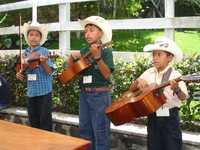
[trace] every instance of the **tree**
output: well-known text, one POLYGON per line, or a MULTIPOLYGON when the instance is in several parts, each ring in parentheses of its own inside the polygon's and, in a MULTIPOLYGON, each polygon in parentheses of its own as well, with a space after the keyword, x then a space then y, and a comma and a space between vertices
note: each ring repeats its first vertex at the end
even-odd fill
MULTIPOLYGON (((200 0, 175 0, 175 16, 193 16, 200 15, 200 0)), ((142 17, 163 17, 164 15, 164 0, 141 0, 142 2, 143 10, 141 14, 142 17)))
POLYGON ((200 14, 200 0, 177 0, 176 3, 176 16, 199 16, 200 14))
POLYGON ((99 1, 99 8, 101 15, 106 16, 108 18, 114 18, 112 19, 121 18, 131 18, 136 17, 138 16, 141 9, 142 9, 141 0, 109 0, 103 0, 99 1))

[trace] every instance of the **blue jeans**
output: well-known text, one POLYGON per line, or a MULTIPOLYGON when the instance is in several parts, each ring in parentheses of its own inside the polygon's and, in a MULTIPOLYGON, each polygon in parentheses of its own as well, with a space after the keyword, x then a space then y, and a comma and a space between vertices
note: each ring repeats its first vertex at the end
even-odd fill
POLYGON ((170 109, 170 116, 168 117, 156 117, 156 114, 154 113, 148 116, 148 122, 147 126, 148 136, 148 150, 182 150, 182 135, 181 130, 179 126, 179 121, 178 108, 174 108, 170 109))
POLYGON ((28 115, 30 124, 32 127, 46 130, 51 131, 52 129, 52 102, 51 93, 48 93, 50 94, 40 96, 32 97, 28 97, 28 103, 27 101, 28 109, 28 115))
POLYGON ((80 136, 85 139, 89 140, 92 142, 92 146, 88 149, 91 150, 109 150, 110 148, 110 122, 105 113, 105 108, 111 104, 111 94, 108 92, 92 92, 88 93, 83 91, 81 91, 80 96, 80 109, 79 114, 80 132, 80 136))

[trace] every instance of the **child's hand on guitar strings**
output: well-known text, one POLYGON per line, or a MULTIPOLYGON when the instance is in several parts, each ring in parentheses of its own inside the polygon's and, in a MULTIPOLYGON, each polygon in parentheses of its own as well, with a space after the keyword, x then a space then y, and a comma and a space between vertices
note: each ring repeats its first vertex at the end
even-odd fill
POLYGON ((174 81, 176 80, 171 80, 170 83, 171 89, 174 90, 178 88, 178 82, 174 81))
POLYGON ((146 80, 138 78, 137 80, 138 82, 138 88, 141 90, 146 87, 148 86, 148 84, 146 80))

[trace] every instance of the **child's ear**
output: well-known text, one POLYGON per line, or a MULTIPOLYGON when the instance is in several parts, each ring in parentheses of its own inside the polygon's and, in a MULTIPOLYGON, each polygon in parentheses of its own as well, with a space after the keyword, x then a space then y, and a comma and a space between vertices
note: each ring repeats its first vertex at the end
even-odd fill
POLYGON ((174 56, 175 55, 170 54, 169 56, 168 54, 169 62, 171 62, 173 60, 174 56))

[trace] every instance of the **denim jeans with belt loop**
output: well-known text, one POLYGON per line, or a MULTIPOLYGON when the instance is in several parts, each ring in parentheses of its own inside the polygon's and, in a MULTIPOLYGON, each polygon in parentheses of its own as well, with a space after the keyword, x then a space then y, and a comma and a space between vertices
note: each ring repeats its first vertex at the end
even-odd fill
POLYGON ((92 141, 92 146, 88 149, 91 150, 109 150, 110 148, 110 122, 105 113, 105 108, 109 106, 111 103, 111 93, 109 92, 98 92, 96 91, 88 92, 81 90, 80 97, 79 124, 80 122, 80 137, 92 141))

